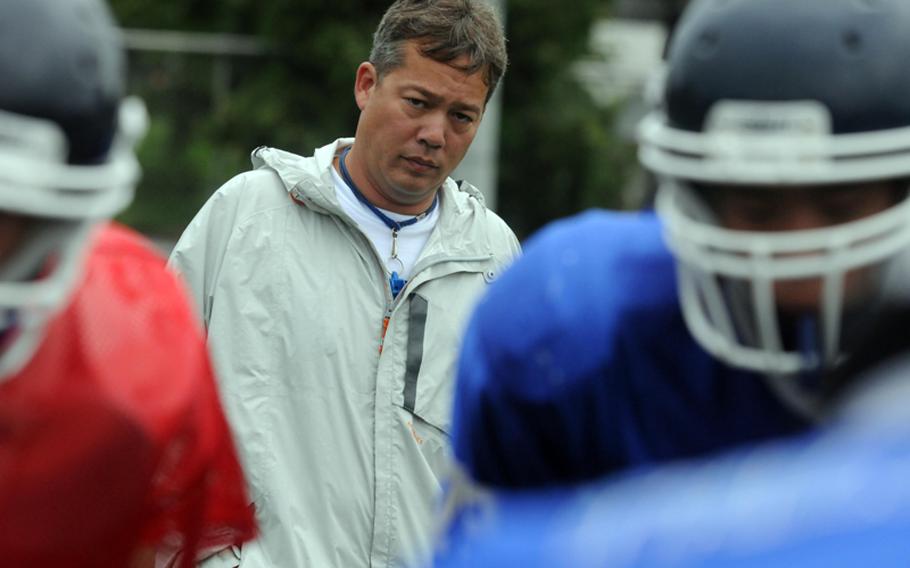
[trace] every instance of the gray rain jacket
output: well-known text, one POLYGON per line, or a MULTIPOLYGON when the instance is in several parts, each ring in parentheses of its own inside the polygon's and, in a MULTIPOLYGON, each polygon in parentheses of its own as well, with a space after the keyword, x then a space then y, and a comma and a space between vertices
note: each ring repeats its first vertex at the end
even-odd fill
POLYGON ((330 171, 334 155, 354 140, 341 139, 306 158, 267 147, 253 151, 254 170, 231 179, 211 197, 184 232, 169 261, 184 278, 202 312, 226 410, 239 445, 260 524, 260 537, 239 552, 242 567, 396 567, 428 551, 441 477, 450 461, 449 432, 455 362, 464 324, 479 294, 520 250, 517 239, 502 220, 486 208, 476 188, 447 179, 440 191, 440 216, 403 292, 393 301, 382 260, 372 244, 339 207, 330 171), (388 327, 380 354, 383 320, 389 315, 388 327))

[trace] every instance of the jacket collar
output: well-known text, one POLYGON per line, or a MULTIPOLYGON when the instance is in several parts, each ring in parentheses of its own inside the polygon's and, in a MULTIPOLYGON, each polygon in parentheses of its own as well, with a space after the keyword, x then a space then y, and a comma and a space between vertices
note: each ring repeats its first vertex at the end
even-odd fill
MULTIPOLYGON (((260 147, 253 151, 251 159, 256 169, 267 168, 275 172, 288 192, 295 201, 318 212, 347 219, 337 198, 331 172, 334 158, 346 147, 354 144, 354 138, 339 138, 333 142, 317 149, 311 159, 274 148, 260 147)), ((479 190, 465 182, 460 187, 453 179, 447 178, 440 189, 440 217, 436 229, 427 244, 427 253, 442 253, 449 256, 493 254, 486 229, 486 210, 483 197, 479 190)))

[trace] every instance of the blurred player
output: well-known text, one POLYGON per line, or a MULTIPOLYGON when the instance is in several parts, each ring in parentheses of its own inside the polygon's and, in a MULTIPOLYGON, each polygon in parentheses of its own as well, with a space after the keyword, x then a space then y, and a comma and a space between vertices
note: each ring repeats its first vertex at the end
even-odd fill
POLYGON ((803 432, 825 419, 827 398, 854 364, 870 357, 878 347, 860 342, 892 306, 907 302, 907 251, 910 244, 910 99, 903 95, 910 83, 904 64, 910 54, 910 4, 900 1, 804 0, 696 0, 684 14, 670 47, 661 107, 642 122, 640 159, 660 180, 655 215, 594 212, 554 224, 527 244, 526 255, 493 286, 473 317, 461 358, 453 438, 463 477, 455 477, 449 496, 456 513, 440 555, 439 566, 548 565, 595 566, 658 565, 689 566, 846 565, 859 560, 885 566, 906 555, 907 503, 902 488, 910 455, 902 415, 907 387, 873 389, 874 404, 855 402, 865 410, 831 429, 687 470, 683 466, 617 485, 549 493, 542 489, 646 469, 803 432), (511 493, 515 488, 536 490, 526 495, 511 493))
POLYGON ((848 0, 705 0, 692 3, 677 29, 669 52, 663 102, 642 124, 640 159, 660 180, 656 214, 593 212, 555 224, 530 241, 525 256, 494 285, 475 313, 464 344, 455 406, 454 443, 457 460, 471 482, 494 487, 536 487, 580 481, 628 469, 709 454, 746 443, 800 432, 822 418, 823 374, 847 360, 885 302, 907 293, 906 265, 910 226, 907 180, 910 175, 910 100, 902 95, 910 83, 902 64, 910 54, 910 4, 898 1, 856 2, 848 0))
POLYGON ((825 568, 863 566, 904 566, 910 553, 910 497, 905 486, 910 464, 910 424, 905 411, 910 399, 910 355, 906 333, 910 312, 905 309, 874 337, 888 347, 876 355, 889 355, 864 373, 849 376, 860 383, 835 413, 830 426, 796 439, 769 443, 708 460, 662 466, 643 474, 545 490, 494 491, 475 498, 473 509, 452 526, 438 549, 435 568, 489 568, 511 565, 533 568, 568 566, 575 568, 681 568, 790 566, 825 568))
POLYGON ((153 548, 184 551, 183 565, 194 563, 197 550, 251 539, 254 527, 241 472, 219 404, 202 335, 180 286, 151 247, 134 232, 105 222, 130 203, 139 169, 131 149, 145 127, 144 107, 136 100, 123 100, 124 60, 118 32, 105 5, 96 0, 4 0, 0 5, 0 253, 0 557, 6 566, 144 566, 153 563, 153 548))

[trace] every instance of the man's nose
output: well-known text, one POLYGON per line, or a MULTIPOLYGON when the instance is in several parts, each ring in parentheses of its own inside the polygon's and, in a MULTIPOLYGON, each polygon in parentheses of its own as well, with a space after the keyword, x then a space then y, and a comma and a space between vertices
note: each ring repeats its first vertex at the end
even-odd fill
POLYGON ((445 146, 446 126, 446 117, 444 112, 432 112, 425 115, 420 127, 418 134, 418 141, 423 145, 431 149, 439 149, 445 146))

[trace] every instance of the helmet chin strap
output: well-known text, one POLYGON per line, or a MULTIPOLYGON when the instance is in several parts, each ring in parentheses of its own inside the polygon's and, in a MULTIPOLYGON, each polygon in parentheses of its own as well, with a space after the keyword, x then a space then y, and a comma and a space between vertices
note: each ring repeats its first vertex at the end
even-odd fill
POLYGON ((789 408, 808 421, 815 423, 821 422, 826 414, 823 402, 823 397, 821 389, 808 389, 803 387, 798 380, 794 380, 792 376, 776 374, 764 375, 766 382, 777 397, 789 408))
MULTIPOLYGON (((789 408, 808 420, 819 423, 830 415, 829 381, 831 372, 836 372, 848 359, 850 355, 865 338, 882 312, 888 305, 888 299, 877 293, 851 308, 844 308, 841 317, 842 328, 837 347, 841 356, 818 369, 791 374, 765 374, 766 381, 773 391, 789 408)), ((801 353, 818 353, 824 340, 821 336, 819 316, 809 315, 782 316, 782 327, 789 331, 785 347, 801 353)))
POLYGON ((881 287, 883 300, 886 302, 903 304, 905 305, 910 304, 910 288, 907 284, 910 280, 910 251, 896 255, 890 262, 885 265, 883 271, 881 287))
MULTIPOLYGON (((810 422, 819 422, 824 417, 822 380, 825 371, 817 369, 790 374, 778 373, 764 373, 766 382, 778 398, 789 408, 810 422)), ((818 315, 803 314, 790 316, 778 314, 778 323, 781 333, 782 349, 799 354, 808 359, 817 358, 819 353, 821 337, 820 337, 818 315)))

